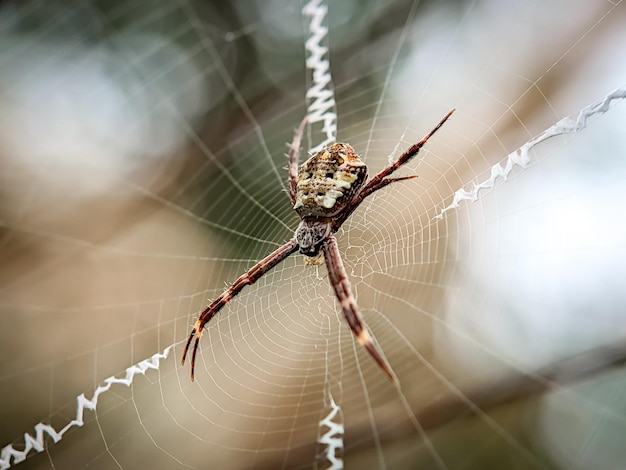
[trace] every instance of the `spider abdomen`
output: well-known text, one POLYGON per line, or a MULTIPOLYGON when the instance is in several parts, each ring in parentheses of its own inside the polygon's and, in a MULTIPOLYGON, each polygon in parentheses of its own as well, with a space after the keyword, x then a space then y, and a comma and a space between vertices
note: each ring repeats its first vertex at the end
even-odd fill
POLYGON ((336 143, 327 146, 303 163, 299 171, 296 189, 296 200, 293 208, 301 218, 310 217, 332 217, 341 212, 348 204, 364 183, 367 176, 367 168, 350 145, 342 143, 336 143))

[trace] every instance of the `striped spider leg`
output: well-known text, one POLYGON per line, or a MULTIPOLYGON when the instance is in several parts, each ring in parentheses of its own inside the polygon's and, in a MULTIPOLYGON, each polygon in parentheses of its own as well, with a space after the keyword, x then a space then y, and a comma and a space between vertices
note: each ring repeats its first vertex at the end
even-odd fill
POLYGON ((229 288, 213 301, 202 312, 193 327, 185 347, 181 363, 184 365, 189 348, 195 335, 195 341, 191 357, 191 379, 193 382, 195 375, 195 361, 200 339, 204 330, 205 324, 209 322, 213 316, 246 286, 251 285, 279 263, 298 250, 298 246, 295 239, 291 240, 254 265, 250 270, 238 278, 229 288))
POLYGON ((293 238, 255 265, 238 279, 202 312, 192 329, 183 353, 182 364, 184 363, 192 341, 196 337, 191 357, 191 379, 194 380, 196 354, 205 325, 224 306, 246 286, 252 284, 286 258, 297 251, 309 259, 311 264, 316 264, 322 254, 326 264, 331 285, 349 326, 359 343, 366 348, 374 360, 392 382, 397 383, 396 376, 372 339, 362 318, 348 279, 334 235, 352 213, 370 194, 394 182, 415 178, 417 175, 390 177, 395 171, 414 157, 428 140, 448 119, 454 113, 453 109, 420 141, 409 148, 396 160, 367 182, 367 168, 350 145, 343 143, 330 144, 305 161, 298 171, 299 150, 307 118, 303 119, 294 136, 288 155, 288 165, 289 177, 287 183, 288 194, 294 209, 301 220, 293 238))

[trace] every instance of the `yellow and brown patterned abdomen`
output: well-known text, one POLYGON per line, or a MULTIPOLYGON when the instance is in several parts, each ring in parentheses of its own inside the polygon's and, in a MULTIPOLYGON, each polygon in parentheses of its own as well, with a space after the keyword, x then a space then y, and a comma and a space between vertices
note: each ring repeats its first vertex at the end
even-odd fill
POLYGON ((341 212, 351 200, 366 180, 367 174, 367 168, 350 145, 341 143, 337 143, 327 146, 303 163, 299 171, 296 192, 296 201, 293 208, 301 218, 310 217, 332 217, 341 212))

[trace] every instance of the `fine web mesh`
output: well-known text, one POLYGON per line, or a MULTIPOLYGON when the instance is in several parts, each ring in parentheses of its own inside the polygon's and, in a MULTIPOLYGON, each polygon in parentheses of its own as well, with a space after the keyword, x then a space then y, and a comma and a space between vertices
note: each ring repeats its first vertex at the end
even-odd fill
POLYGON ((626 324, 624 317, 625 242, 626 68, 623 59, 625 9, 621 1, 475 2, 211 2, 195 0, 108 2, 4 1, 0 1, 0 366, 0 468, 516 468, 619 468, 624 460, 626 324), (298 221, 285 190, 287 145, 305 113, 309 118, 300 159, 328 141, 350 142, 374 174, 424 136, 453 107, 457 111, 414 160, 397 172, 419 178, 393 184, 368 198, 336 235, 362 316, 400 381, 395 388, 354 338, 333 295, 324 266, 306 266, 301 255, 293 255, 237 296, 207 326, 198 351, 195 383, 180 362, 184 343, 200 311, 252 265, 292 237, 298 221))

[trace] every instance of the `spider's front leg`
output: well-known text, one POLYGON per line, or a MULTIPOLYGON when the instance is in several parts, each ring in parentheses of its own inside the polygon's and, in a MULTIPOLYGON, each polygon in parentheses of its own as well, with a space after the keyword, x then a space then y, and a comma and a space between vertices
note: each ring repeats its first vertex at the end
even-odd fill
POLYGON ((200 315, 191 332, 184 350, 181 364, 184 365, 189 348, 194 337, 196 337, 191 357, 191 380, 194 381, 195 367, 195 361, 200 339, 204 330, 205 324, 209 322, 219 311, 223 307, 247 285, 251 285, 266 273, 294 252, 298 250, 298 244, 296 240, 292 239, 253 266, 250 270, 238 278, 229 288, 213 301, 210 304, 200 315))
POLYGON ((456 110, 452 109, 444 117, 423 139, 410 147, 395 161, 381 171, 368 182, 359 195, 360 202, 370 194, 393 182, 414 178, 417 176, 411 176, 388 178, 391 174, 418 154, 419 151, 428 141, 443 125, 456 110))
POLYGON ((294 205, 296 201, 296 197, 298 173, 298 169, 299 153, 303 134, 308 118, 305 116, 297 129, 292 142, 289 148, 288 159, 288 166, 289 174, 288 185, 288 190, 292 205, 294 205))
POLYGON ((454 108, 420 141, 410 147, 395 161, 381 171, 367 182, 351 201, 345 210, 334 219, 333 224, 335 233, 339 229, 356 208, 358 208, 365 198, 374 192, 394 182, 415 178, 418 176, 414 175, 395 177, 388 177, 394 172, 413 158, 432 136, 436 132, 438 131, 454 112, 454 108))
POLYGON ((351 286, 344 267, 335 237, 329 236, 323 244, 322 247, 330 281, 345 317, 358 342, 367 349, 370 354, 392 382, 397 385, 397 378, 393 371, 373 341, 361 316, 355 299, 351 291, 351 286))

